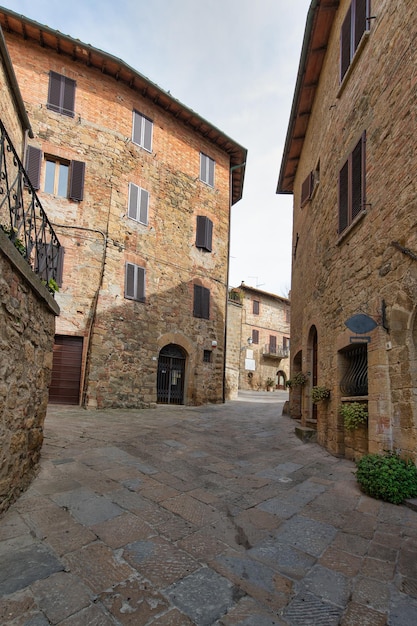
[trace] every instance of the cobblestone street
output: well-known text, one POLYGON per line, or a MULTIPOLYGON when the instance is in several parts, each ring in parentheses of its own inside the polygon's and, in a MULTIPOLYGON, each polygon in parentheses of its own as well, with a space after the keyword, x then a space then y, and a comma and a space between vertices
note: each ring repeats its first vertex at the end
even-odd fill
POLYGON ((417 513, 407 507, 387 504, 361 494, 355 480, 353 462, 333 457, 315 443, 302 443, 294 434, 294 421, 281 413, 286 393, 268 394, 264 392, 221 405, 194 407, 159 406, 155 409, 91 411, 50 405, 47 416, 41 470, 31 486, 0 520, 0 624, 10 626, 113 626, 118 625, 151 626, 270 626, 274 625, 411 626, 417 623, 417 513))

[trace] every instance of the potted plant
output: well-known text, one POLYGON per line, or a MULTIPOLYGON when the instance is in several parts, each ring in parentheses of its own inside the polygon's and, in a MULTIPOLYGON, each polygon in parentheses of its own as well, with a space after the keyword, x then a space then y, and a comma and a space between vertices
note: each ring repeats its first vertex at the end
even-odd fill
POLYGON ((307 381, 307 376, 303 372, 299 372, 295 374, 294 375, 292 379, 287 380, 286 385, 287 387, 291 388, 297 386, 303 386, 307 381))
POLYGON ((275 380, 270 377, 269 376, 266 380, 266 387, 267 391, 272 391, 275 385, 275 380))
POLYGON ((315 405, 316 404, 321 401, 329 399, 330 395, 330 389, 326 387, 322 386, 313 386, 311 390, 311 395, 312 401, 315 405))
POLYGON ((341 405, 340 412, 344 422, 345 429, 351 431, 357 428, 362 425, 366 424, 368 417, 368 412, 367 405, 362 402, 346 402, 341 405))

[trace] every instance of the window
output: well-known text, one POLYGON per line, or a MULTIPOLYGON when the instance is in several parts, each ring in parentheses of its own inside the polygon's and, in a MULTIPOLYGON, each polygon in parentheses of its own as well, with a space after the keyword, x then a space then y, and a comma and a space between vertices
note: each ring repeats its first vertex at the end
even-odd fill
POLYGON ((283 347, 284 351, 288 351, 290 347, 290 340, 289 338, 284 336, 283 339, 283 347))
POLYGON ((270 334, 269 339, 269 353, 272 354, 277 354, 277 337, 275 336, 271 336, 270 334))
POLYGON ((253 304, 252 311, 254 315, 259 315, 260 311, 260 301, 257 300, 253 300, 252 302, 253 304))
POLYGON ((51 71, 49 78, 49 86, 47 107, 52 110, 67 116, 74 117, 75 91, 76 84, 74 80, 66 77, 55 72, 51 71))
POLYGON ((340 171, 339 176, 339 234, 341 234, 355 219, 364 209, 365 205, 365 151, 366 135, 364 133, 340 171))
POLYGON ((370 0, 352 0, 352 1, 342 25, 340 41, 340 80, 342 81, 350 65, 364 33, 368 28, 370 13, 370 0))
POLYGON ((79 201, 83 201, 83 194, 85 167, 85 163, 77 161, 68 161, 60 160, 54 157, 47 156, 45 162, 45 175, 44 192, 52 194, 62 197, 67 197, 73 200, 79 201))
POLYGON ((148 224, 148 215, 149 193, 145 190, 132 183, 129 183, 129 196, 128 217, 146 225, 148 224))
POLYGON ((199 285, 194 285, 194 297, 193 312, 193 316, 198 318, 209 319, 210 309, 210 290, 199 285))
POLYGON ((145 268, 131 263, 126 263, 125 270, 125 298, 143 302, 145 301, 145 268))
POLYGON ((352 396, 364 396, 368 395, 368 365, 367 344, 358 344, 349 346, 345 349, 340 351, 342 372, 340 387, 343 396, 347 397, 352 396))
POLYGON ((211 252, 212 250, 212 238, 213 224, 211 220, 205 216, 197 216, 196 241, 196 247, 211 252))
POLYGON ((212 351, 208 350, 204 350, 203 357, 203 362, 210 363, 211 363, 212 359, 212 351))
POLYGON ((134 143, 142 147, 151 153, 152 150, 152 142, 153 126, 153 122, 138 112, 133 110, 133 128, 132 139, 134 143))
POLYGON ((200 180, 208 184, 209 186, 214 187, 214 179, 215 161, 208 156, 200 152, 200 180))
POLYGON ((252 343, 255 344, 259 344, 259 331, 255 329, 253 329, 252 332, 252 343))

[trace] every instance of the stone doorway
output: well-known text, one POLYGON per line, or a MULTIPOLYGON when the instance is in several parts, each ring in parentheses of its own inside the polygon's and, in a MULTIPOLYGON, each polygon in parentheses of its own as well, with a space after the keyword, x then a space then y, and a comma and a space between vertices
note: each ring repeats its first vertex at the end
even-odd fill
POLYGON ((169 344, 160 350, 158 361, 157 380, 157 402, 165 404, 184 404, 184 385, 186 357, 185 351, 179 346, 175 344, 169 344))

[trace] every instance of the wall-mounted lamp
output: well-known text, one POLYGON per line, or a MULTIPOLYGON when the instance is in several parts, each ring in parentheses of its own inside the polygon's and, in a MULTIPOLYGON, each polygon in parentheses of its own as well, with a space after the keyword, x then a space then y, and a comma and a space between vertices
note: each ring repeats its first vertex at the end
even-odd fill
POLYGON ((247 340, 248 345, 251 346, 253 342, 252 336, 251 338, 250 336, 247 340))

